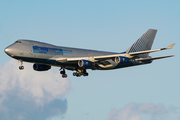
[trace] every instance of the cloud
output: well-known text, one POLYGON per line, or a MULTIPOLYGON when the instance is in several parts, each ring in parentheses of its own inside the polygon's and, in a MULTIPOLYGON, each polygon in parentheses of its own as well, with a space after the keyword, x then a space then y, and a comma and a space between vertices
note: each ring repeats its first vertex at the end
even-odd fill
POLYGON ((110 113, 109 112, 108 120, 145 120, 143 119, 150 120, 156 120, 167 119, 169 114, 174 113, 178 113, 179 108, 171 106, 167 107, 166 107, 162 104, 157 104, 157 105, 153 103, 147 103, 143 104, 137 103, 129 103, 121 109, 112 109, 110 113))
POLYGON ((43 120, 54 115, 64 114, 66 112, 67 108, 67 101, 64 97, 64 95, 68 93, 70 90, 70 84, 69 80, 62 78, 58 71, 54 72, 51 70, 44 72, 38 72, 33 70, 32 66, 33 65, 28 63, 24 63, 25 69, 22 71, 19 70, 19 63, 15 60, 9 60, 4 66, 0 66, 0 119, 14 119, 25 120, 34 119, 43 120))

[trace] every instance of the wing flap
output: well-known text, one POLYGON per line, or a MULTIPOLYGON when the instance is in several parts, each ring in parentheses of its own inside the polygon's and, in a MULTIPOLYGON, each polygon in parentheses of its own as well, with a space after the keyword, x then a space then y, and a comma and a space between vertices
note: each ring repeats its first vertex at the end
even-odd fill
POLYGON ((111 64, 107 65, 99 64, 97 65, 103 68, 106 68, 114 66, 111 64))
POLYGON ((67 58, 56 58, 56 61, 61 62, 67 62, 67 58))

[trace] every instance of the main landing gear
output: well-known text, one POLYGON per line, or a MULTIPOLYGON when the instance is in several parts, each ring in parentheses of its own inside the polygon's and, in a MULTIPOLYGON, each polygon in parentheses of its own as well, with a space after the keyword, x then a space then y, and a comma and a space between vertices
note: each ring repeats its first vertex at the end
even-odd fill
POLYGON ((65 68, 62 68, 59 70, 63 69, 61 72, 60 70, 60 75, 61 73, 63 78, 67 78, 67 74, 65 72, 65 68))
POLYGON ((88 76, 88 72, 87 74, 86 69, 80 69, 82 70, 79 69, 75 71, 77 71, 78 72, 74 72, 73 75, 74 76, 79 77, 83 75, 84 76, 88 76))
POLYGON ((20 71, 21 70, 25 69, 23 68, 25 67, 21 65, 23 65, 23 61, 21 60, 18 61, 22 64, 19 66, 20 71))
MULTIPOLYGON (((82 76, 88 76, 88 72, 87 74, 86 69, 76 69, 76 72, 73 73, 73 76, 79 77, 82 76)), ((61 73, 63 78, 67 78, 67 75, 65 71, 65 68, 64 67, 60 69, 60 75, 61 73)))

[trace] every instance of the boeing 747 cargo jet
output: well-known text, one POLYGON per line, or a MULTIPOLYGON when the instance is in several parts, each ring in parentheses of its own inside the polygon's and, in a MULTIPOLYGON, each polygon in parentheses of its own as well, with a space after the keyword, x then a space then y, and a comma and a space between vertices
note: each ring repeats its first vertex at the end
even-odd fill
POLYGON ((63 78, 66 78, 67 76, 65 69, 75 71, 72 76, 76 76, 79 77, 83 75, 84 76, 88 76, 87 69, 98 70, 107 70, 120 68, 133 66, 138 65, 148 64, 152 62, 153 60, 165 58, 169 57, 173 57, 173 55, 160 57, 156 57, 152 58, 148 53, 164 50, 173 48, 174 44, 171 45, 166 48, 163 48, 151 50, 152 45, 156 34, 157 30, 151 29, 149 29, 146 33, 141 36, 131 47, 124 52, 120 53, 110 52, 99 51, 93 50, 83 49, 67 47, 57 46, 45 43, 31 40, 18 40, 14 43, 6 48, 5 49, 6 54, 7 54, 11 57, 18 60, 21 64, 19 67, 20 70, 24 70, 23 61, 28 62, 34 63, 33 65, 33 69, 37 71, 45 71, 51 69, 51 66, 54 66, 61 67, 60 72, 61 73, 63 78))

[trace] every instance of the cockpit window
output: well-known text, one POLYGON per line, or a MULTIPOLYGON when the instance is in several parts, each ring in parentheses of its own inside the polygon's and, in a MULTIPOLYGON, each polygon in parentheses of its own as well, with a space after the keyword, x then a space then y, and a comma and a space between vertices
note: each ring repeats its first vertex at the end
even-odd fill
POLYGON ((21 41, 17 41, 14 43, 21 43, 21 41))

